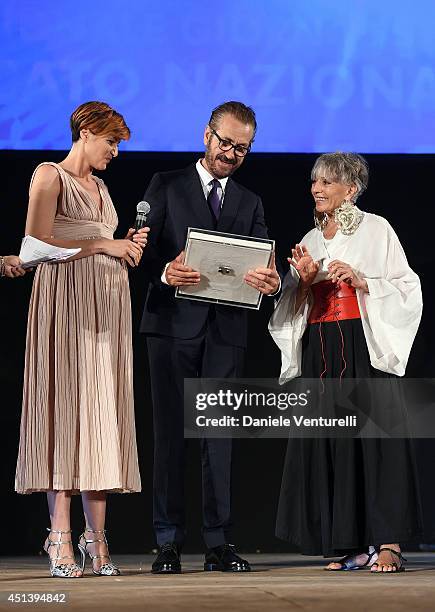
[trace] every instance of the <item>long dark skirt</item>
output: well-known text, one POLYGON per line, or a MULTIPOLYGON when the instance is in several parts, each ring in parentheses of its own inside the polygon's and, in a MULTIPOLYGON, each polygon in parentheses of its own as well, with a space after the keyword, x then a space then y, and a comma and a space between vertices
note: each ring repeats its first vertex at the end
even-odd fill
MULTIPOLYGON (((331 556, 364 549, 368 546, 407 541, 421 534, 421 514, 412 441, 408 439, 290 439, 286 455, 277 517, 276 536, 297 545, 303 554, 331 556)), ((344 340, 344 354, 346 361, 345 377, 356 378, 388 377, 370 365, 369 356, 360 319, 339 321, 344 340)), ((318 324, 310 324, 303 337, 302 377, 317 378, 324 369, 318 324)), ((328 377, 339 377, 343 366, 341 356, 342 342, 337 322, 322 323, 322 332, 328 377)))

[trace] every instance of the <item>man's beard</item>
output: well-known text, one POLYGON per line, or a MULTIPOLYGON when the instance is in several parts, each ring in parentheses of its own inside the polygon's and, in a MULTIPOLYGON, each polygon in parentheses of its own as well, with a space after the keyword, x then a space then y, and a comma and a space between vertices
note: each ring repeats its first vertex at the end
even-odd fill
POLYGON ((218 178, 225 178, 229 176, 237 169, 238 165, 238 161, 235 159, 227 158, 223 152, 218 154, 213 158, 212 154, 208 148, 207 148, 205 152, 205 158, 207 165, 213 174, 218 178), (220 166, 218 167, 216 163, 217 160, 225 161, 228 163, 223 171, 220 166))

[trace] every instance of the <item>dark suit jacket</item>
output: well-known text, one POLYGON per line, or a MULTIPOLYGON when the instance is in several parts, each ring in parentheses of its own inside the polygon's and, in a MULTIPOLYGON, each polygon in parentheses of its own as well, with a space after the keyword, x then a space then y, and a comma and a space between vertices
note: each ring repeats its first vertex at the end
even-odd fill
POLYGON ((267 238, 267 229, 265 225, 263 208, 260 197, 229 178, 226 186, 224 200, 217 226, 208 207, 197 170, 194 163, 185 169, 154 174, 143 198, 150 203, 151 209, 147 223, 151 228, 148 245, 144 252, 143 265, 150 277, 150 282, 141 325, 141 331, 150 334, 156 334, 185 339, 196 337, 206 322, 210 308, 215 308, 217 325, 221 336, 226 342, 235 346, 246 346, 247 336, 247 314, 242 308, 227 306, 211 306, 206 303, 175 298, 175 289, 161 282, 161 275, 165 264, 172 260, 184 249, 188 227, 207 229, 236 234, 267 238))

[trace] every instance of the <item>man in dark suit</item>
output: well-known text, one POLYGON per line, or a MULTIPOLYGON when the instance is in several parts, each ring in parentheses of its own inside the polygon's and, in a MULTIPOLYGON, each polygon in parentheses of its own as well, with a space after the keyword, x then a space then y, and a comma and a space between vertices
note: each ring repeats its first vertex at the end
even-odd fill
MULTIPOLYGON (((144 254, 151 277, 140 331, 147 334, 154 416, 154 523, 159 553, 151 571, 155 573, 177 573, 181 571, 180 552, 184 537, 184 443, 183 400, 184 378, 203 377, 218 378, 242 376, 247 336, 246 312, 240 308, 175 298, 175 287, 197 284, 200 279, 200 273, 184 265, 184 249, 188 227, 192 227, 264 238, 267 234, 261 200, 257 195, 238 184, 230 177, 242 163, 252 144, 256 128, 255 114, 252 109, 239 102, 227 102, 214 109, 204 133, 205 157, 186 169, 154 174, 144 197, 152 206, 147 222, 151 229, 148 246, 144 254)), ((233 546, 228 543, 230 517, 231 439, 201 439, 203 489, 203 535, 207 549, 204 570, 250 571, 249 563, 237 555, 233 546)), ((279 279, 274 266, 249 271, 244 281, 266 294, 274 294, 279 286, 279 279)))

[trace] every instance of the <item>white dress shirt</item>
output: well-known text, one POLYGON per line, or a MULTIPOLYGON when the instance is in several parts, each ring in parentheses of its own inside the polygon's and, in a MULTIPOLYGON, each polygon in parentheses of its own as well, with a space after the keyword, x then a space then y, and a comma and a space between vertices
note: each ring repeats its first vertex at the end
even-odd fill
MULTIPOLYGON (((202 164, 202 160, 200 158, 196 164, 196 169, 199 175, 204 194, 206 201, 212 188, 212 182, 215 178, 208 172, 202 164)), ((217 179, 219 183, 218 192, 221 202, 220 206, 222 207, 228 177, 224 177, 226 178, 217 179)))

